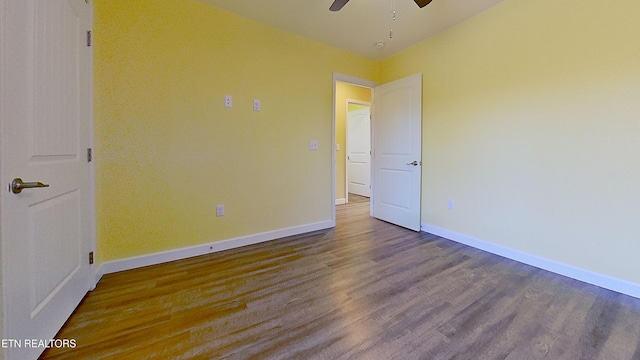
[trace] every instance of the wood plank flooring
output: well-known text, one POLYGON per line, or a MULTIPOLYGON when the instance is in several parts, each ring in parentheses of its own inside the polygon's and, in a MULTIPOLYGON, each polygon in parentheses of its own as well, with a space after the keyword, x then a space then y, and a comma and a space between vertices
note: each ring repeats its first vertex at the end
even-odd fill
POLYGON ((49 349, 41 359, 502 359, 640 359, 640 300, 576 281, 490 254, 426 233, 416 233, 370 218, 368 200, 350 195, 350 204, 337 206, 337 228, 165 264, 105 275, 95 290, 87 295, 57 337, 77 340, 75 349, 49 349))

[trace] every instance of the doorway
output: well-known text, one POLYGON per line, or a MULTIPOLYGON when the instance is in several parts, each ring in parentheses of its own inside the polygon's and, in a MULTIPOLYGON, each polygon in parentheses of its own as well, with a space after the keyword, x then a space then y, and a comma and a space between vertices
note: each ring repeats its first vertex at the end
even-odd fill
POLYGON ((377 84, 374 82, 342 74, 333 73, 333 96, 332 141, 334 147, 332 153, 332 212, 332 220, 334 227, 336 222, 335 207, 337 205, 345 204, 348 200, 347 169, 347 150, 346 127, 348 104, 357 102, 367 104, 371 104, 373 96, 373 89, 377 84))
POLYGON ((379 85, 369 81, 334 73, 333 114, 332 140, 335 147, 332 153, 332 220, 334 227, 336 222, 335 205, 347 203, 348 195, 346 156, 342 155, 347 136, 341 134, 342 126, 340 117, 346 112, 347 97, 340 87, 345 86, 359 89, 376 100, 370 99, 372 112, 371 123, 371 174, 370 215, 388 222, 417 231, 421 228, 421 194, 422 153, 421 149, 422 101, 422 74, 418 73, 407 77, 379 85))

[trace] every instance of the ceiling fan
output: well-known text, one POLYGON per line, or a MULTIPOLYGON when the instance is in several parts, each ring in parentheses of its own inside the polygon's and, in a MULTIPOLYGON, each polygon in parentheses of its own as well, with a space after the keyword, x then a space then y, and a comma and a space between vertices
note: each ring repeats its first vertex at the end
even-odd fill
MULTIPOLYGON (((331 11, 338 11, 350 0, 334 0, 334 1, 330 8, 331 11)), ((422 8, 428 5, 432 0, 414 0, 417 5, 421 8, 422 8)))

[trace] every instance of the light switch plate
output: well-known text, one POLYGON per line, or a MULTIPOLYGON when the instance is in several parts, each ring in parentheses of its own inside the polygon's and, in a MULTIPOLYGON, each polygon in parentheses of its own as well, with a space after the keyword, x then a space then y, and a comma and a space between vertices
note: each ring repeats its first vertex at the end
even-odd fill
POLYGON ((310 150, 318 150, 318 141, 316 140, 311 140, 309 146, 310 150))

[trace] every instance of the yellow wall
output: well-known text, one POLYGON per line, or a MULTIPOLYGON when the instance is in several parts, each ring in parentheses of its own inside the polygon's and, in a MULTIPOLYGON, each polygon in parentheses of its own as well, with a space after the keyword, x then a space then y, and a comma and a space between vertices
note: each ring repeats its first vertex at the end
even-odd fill
POLYGON ((383 63, 381 80, 385 82, 418 72, 423 72, 423 177, 422 222, 520 251, 624 280, 640 283, 640 118, 640 21, 640 2, 633 0, 607 2, 592 0, 509 0, 431 39, 392 57, 383 63), (448 211, 446 199, 455 199, 456 208, 448 211))
POLYGON ((361 104, 349 102, 347 108, 347 113, 367 109, 371 107, 368 105, 361 104))
POLYGON ((347 100, 358 100, 366 102, 371 102, 371 89, 369 88, 342 82, 336 82, 336 102, 335 106, 336 128, 336 144, 340 144, 340 151, 336 150, 336 199, 346 199, 346 122, 347 114, 347 100))
MULTIPOLYGON (((98 0, 95 5, 95 98, 98 258, 102 262, 331 219, 331 160, 332 72, 336 72, 383 83, 417 72, 423 72, 423 222, 523 252, 640 284, 636 255, 640 252, 640 106, 640 48, 639 1, 619 0, 614 4, 591 0, 509 0, 380 64, 225 12, 193 0, 98 0), (225 204, 227 216, 215 218, 215 204, 225 204), (234 95, 234 108, 223 108, 224 94, 234 95), (252 99, 260 98, 264 110, 252 112, 252 99), (320 149, 314 153, 307 149, 311 139, 319 140, 320 149), (456 209, 447 210, 447 198, 456 200, 456 209)), ((336 198, 344 193, 344 181, 336 180, 336 198)), ((336 164, 337 178, 344 168, 336 164)))
POLYGON ((290 227, 331 220, 331 144, 333 71, 376 81, 379 71, 378 63, 217 9, 194 0, 96 0, 94 25, 97 239, 99 262, 124 258, 290 227), (225 94, 233 95, 233 109, 222 106, 225 94), (215 217, 217 203, 226 205, 226 216, 215 217), (261 99, 262 112, 252 111, 252 99, 261 99), (308 142, 313 139, 319 141, 319 151, 310 151, 308 142))

